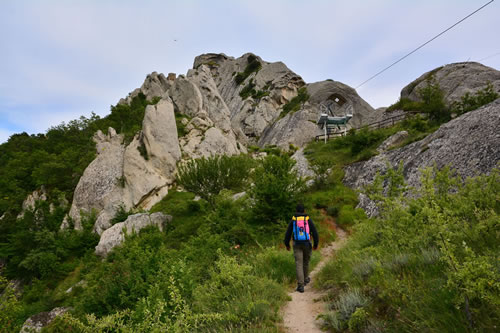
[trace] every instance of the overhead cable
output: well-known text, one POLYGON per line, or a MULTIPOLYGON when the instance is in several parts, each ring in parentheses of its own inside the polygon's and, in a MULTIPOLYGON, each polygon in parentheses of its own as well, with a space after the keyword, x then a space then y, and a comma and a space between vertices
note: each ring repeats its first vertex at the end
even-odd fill
POLYGON ((374 75, 357 86, 354 88, 357 89, 363 85, 379 75, 406 58, 434 40, 465 20, 479 11, 493 2, 495 0, 492 0, 487 3, 468 15, 457 22, 434 37, 416 48, 390 65, 380 71, 374 75))

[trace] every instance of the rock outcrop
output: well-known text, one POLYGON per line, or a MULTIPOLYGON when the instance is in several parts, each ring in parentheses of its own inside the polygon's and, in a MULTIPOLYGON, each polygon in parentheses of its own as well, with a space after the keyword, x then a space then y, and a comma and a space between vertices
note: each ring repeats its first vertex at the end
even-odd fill
POLYGON ((22 208, 21 212, 18 214, 17 219, 23 218, 26 211, 31 210, 29 211, 33 211, 35 208, 36 202, 39 201, 46 201, 47 199, 47 194, 45 189, 42 185, 41 189, 37 190, 36 190, 27 196, 27 198, 23 201, 22 208))
MULTIPOLYGON (((367 161, 353 164, 346 168, 344 182, 348 186, 359 189, 365 185, 372 182, 377 172, 384 173, 388 167, 397 167, 399 163, 403 163, 403 174, 409 186, 416 187, 420 184, 420 169, 435 165, 438 169, 448 165, 464 178, 488 173, 497 166, 500 160, 500 110, 500 98, 493 102, 476 110, 465 114, 443 125, 435 132, 422 140, 401 148, 381 153, 367 161)), ((369 202, 366 198, 361 201, 360 206, 367 209, 369 202)))
MULTIPOLYGON (((118 103, 130 103, 133 98, 142 92, 148 101, 159 100, 158 104, 147 106, 142 129, 129 144, 123 143, 123 137, 110 128, 107 135, 98 132, 94 139, 97 143, 98 155, 85 171, 76 189, 69 215, 75 223, 76 228, 81 228, 81 212, 89 213, 95 210, 98 214, 94 229, 99 234, 111 226, 110 221, 121 206, 128 210, 134 208, 149 209, 166 195, 175 178, 177 161, 220 154, 232 155, 247 152, 248 145, 275 145, 285 150, 295 147, 301 148, 321 133, 316 124, 319 114, 331 110, 333 114, 340 116, 346 113, 354 113, 348 127, 358 127, 394 115, 382 109, 375 110, 350 87, 340 82, 329 80, 306 84, 303 79, 281 62, 267 62, 254 54, 248 53, 236 58, 221 54, 208 53, 195 58, 193 68, 184 75, 165 75, 154 72, 147 76, 141 87, 133 91, 118 103), (305 87, 309 99, 301 104, 298 111, 283 114, 283 109, 305 87)), ((449 103, 468 91, 472 92, 485 86, 490 80, 497 90, 500 84, 499 72, 476 63, 449 65, 432 71, 440 85, 445 89, 449 103)), ((416 92, 430 73, 426 73, 403 90, 402 95, 415 98, 416 92)), ((378 158, 392 156, 393 152, 383 152, 378 158)))
POLYGON ((170 88, 173 82, 167 78, 161 73, 153 72, 147 76, 141 87, 136 89, 129 94, 126 98, 120 100, 118 104, 130 104, 133 98, 137 96, 141 93, 145 95, 145 96, 148 101, 152 101, 156 97, 161 97, 159 98, 168 97, 167 92, 170 88))
POLYGON ((168 193, 168 186, 173 183, 176 164, 181 157, 181 153, 178 141, 173 103, 169 99, 162 99, 158 104, 146 106, 142 130, 125 150, 123 163, 124 191, 125 201, 132 207, 149 209, 168 193))
POLYGON ((143 213, 131 215, 123 222, 118 223, 107 229, 102 234, 100 240, 96 248, 95 253, 100 256, 106 257, 111 250, 123 242, 126 234, 135 233, 139 232, 142 229, 149 226, 156 226, 162 231, 166 224, 172 220, 172 217, 159 212, 151 214, 143 213))
POLYGON ((455 63, 437 68, 424 74, 403 88, 401 92, 401 98, 408 98, 412 100, 419 100, 418 90, 426 86, 426 79, 432 75, 443 91, 446 103, 450 105, 454 102, 460 101, 462 96, 466 93, 473 93, 486 87, 489 81, 493 86, 495 91, 500 93, 500 71, 494 69, 475 62, 465 62, 461 63, 455 63))
POLYGON ((403 130, 396 133, 385 140, 380 145, 377 149, 377 152, 382 153, 394 147, 403 143, 405 139, 409 136, 408 132, 403 130))
POLYGON ((97 144, 98 156, 86 169, 77 186, 74 194, 73 203, 69 213, 75 224, 75 229, 81 229, 81 214, 96 211, 98 215, 93 230, 99 234, 111 226, 110 221, 121 206, 128 210, 134 208, 149 209, 163 198, 168 192, 168 188, 174 180, 174 176, 177 161, 182 157, 179 145, 173 105, 169 98, 165 98, 155 105, 150 105, 146 108, 142 131, 138 133, 130 144, 125 147, 122 136, 117 134, 111 127, 106 135, 99 131, 94 138, 97 144))
MULTIPOLYGON (((96 142, 97 156, 85 170, 77 185, 73 197, 73 202, 69 214, 74 223, 75 229, 82 229, 81 220, 81 213, 90 213, 94 210, 98 213, 97 232, 101 232, 106 227, 117 208, 123 203, 123 193, 121 184, 123 175, 123 160, 125 149, 123 142, 123 136, 116 133, 113 128, 109 128, 107 136, 99 130, 94 136, 94 141, 96 142)), ((66 219, 62 227, 69 226, 66 219)))
POLYGON ((314 182, 315 174, 313 170, 311 168, 307 159, 304 154, 304 149, 300 148, 292 155, 292 159, 296 160, 296 164, 294 165, 292 170, 296 171, 299 177, 301 177, 307 179, 306 184, 306 185, 311 186, 314 182))
POLYGON ((62 307, 58 307, 48 312, 42 312, 32 316, 27 319, 21 328, 20 333, 28 333, 41 332, 43 328, 47 326, 57 317, 62 315, 70 310, 70 308, 62 307))

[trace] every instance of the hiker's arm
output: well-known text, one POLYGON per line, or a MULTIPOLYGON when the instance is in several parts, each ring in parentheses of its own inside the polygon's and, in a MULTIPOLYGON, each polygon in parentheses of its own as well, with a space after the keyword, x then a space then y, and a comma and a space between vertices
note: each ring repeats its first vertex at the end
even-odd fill
POLYGON ((291 235, 292 237, 293 222, 290 222, 287 229, 285 236, 284 243, 287 249, 291 248, 290 247, 289 242, 290 244, 291 235))
POLYGON ((317 249, 319 242, 319 236, 314 224, 312 220, 310 219, 309 221, 310 231, 312 234, 312 235, 314 242, 313 248, 316 249, 317 249))

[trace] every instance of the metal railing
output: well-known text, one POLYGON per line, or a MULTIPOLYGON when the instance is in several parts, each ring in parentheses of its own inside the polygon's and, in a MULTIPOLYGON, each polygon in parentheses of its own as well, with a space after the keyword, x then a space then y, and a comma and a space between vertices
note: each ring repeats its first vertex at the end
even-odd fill
MULTIPOLYGON (((384 119, 383 120, 361 126, 352 129, 357 130, 364 128, 374 129, 378 129, 393 126, 397 123, 421 113, 422 112, 416 111, 406 111, 399 115, 384 119)), ((335 137, 343 135, 344 130, 335 130, 335 132, 333 128, 327 130, 327 141, 331 137, 335 137)), ((315 136, 315 140, 318 141, 322 138, 324 138, 325 133, 315 136)))

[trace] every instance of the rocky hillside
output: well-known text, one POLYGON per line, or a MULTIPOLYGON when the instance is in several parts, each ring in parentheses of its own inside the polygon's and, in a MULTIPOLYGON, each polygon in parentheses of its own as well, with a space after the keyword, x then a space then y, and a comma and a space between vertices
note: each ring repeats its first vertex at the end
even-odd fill
POLYGON ((445 102, 450 105, 454 102, 460 101, 461 97, 468 93, 472 94, 486 87, 488 83, 492 84, 495 91, 500 92, 500 71, 494 69, 475 62, 463 62, 450 64, 437 68, 425 73, 402 89, 401 94, 401 99, 406 98, 417 101, 419 98, 418 90, 426 86, 426 79, 433 76, 436 81, 444 93, 445 102))
MULTIPOLYGON (((98 156, 86 169, 76 188, 69 216, 76 228, 80 228, 81 213, 96 210, 98 215, 94 230, 100 234, 111 226, 110 221, 120 207, 130 210, 134 208, 149 209, 166 195, 175 178, 176 165, 180 160, 220 154, 232 155, 246 152, 249 145, 275 145, 286 150, 292 145, 302 147, 319 134, 316 123, 319 114, 328 106, 340 116, 349 109, 354 115, 350 125, 359 126, 371 121, 375 113, 372 107, 366 102, 350 87, 339 82, 327 81, 306 84, 302 78, 281 62, 269 63, 252 54, 248 53, 236 59, 222 54, 204 54, 195 58, 193 68, 183 75, 153 73, 147 76, 142 86, 120 100, 118 104, 129 104, 142 92, 148 101, 159 100, 156 105, 150 105, 146 109, 141 131, 129 143, 111 127, 106 134, 99 131, 94 137, 97 147, 98 156)), ((66 218, 65 227, 70 222, 66 218)))
MULTIPOLYGON (((456 118, 449 122, 444 124, 435 132, 422 140, 401 148, 383 152, 367 161, 355 163, 347 167, 344 182, 348 186, 359 189, 372 182, 378 172, 385 173, 388 167, 398 168, 399 163, 403 163, 403 174, 409 186, 419 186, 420 169, 434 165, 440 169, 445 166, 449 166, 464 178, 487 173, 497 166, 500 160, 500 99, 487 105, 456 118)), ((374 206, 365 196, 361 195, 360 206, 370 214, 374 214, 374 206)))

